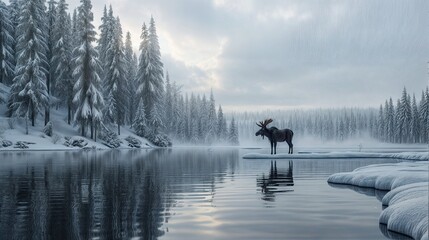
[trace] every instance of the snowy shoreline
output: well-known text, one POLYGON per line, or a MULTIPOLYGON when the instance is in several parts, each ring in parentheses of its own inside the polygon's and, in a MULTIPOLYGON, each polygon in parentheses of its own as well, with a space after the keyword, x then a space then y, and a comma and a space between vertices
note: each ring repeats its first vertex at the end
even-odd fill
POLYGON ((256 153, 250 153, 243 155, 243 159, 326 159, 349 158, 391 158, 407 160, 424 161, 429 161, 429 152, 410 152, 388 153, 366 152, 328 152, 326 153, 309 153, 287 154, 276 154, 276 155, 256 153))
POLYGON ((328 179, 328 183, 337 184, 348 185, 379 190, 385 190, 389 191, 381 200, 383 206, 387 206, 381 213, 379 220, 380 224, 386 225, 388 230, 409 236, 415 239, 428 240, 428 214, 429 182, 428 178, 429 170, 429 162, 424 161, 422 162, 404 162, 393 164, 376 164, 358 168, 351 172, 339 173, 331 175, 328 179))

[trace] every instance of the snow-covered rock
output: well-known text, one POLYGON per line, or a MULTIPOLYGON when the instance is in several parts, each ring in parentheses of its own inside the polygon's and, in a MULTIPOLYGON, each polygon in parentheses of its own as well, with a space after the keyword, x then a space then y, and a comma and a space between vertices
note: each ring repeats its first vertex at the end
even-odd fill
POLYGON ((132 148, 141 148, 141 143, 142 145, 141 141, 134 137, 130 136, 129 136, 124 139, 125 140, 128 142, 128 146, 132 148))
POLYGON ((388 207, 383 210, 380 216, 380 223, 386 224, 388 230, 401 233, 412 237, 415 239, 428 239, 428 209, 429 187, 429 162, 404 162, 395 164, 379 164, 358 168, 351 172, 333 174, 328 179, 328 183, 346 184, 363 187, 369 187, 381 190, 392 190, 384 196, 382 200, 382 204, 388 207))
POLYGON ((409 160, 429 161, 429 152, 412 152, 390 153, 364 152, 326 152, 324 153, 309 153, 287 154, 285 153, 273 155, 269 154, 253 153, 244 154, 243 158, 248 159, 325 159, 348 158, 391 158, 409 160))

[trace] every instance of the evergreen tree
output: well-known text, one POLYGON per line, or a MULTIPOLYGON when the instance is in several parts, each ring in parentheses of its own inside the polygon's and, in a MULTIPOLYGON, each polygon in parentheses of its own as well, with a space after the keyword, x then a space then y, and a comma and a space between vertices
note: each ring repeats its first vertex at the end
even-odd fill
POLYGON ((390 142, 394 142, 395 140, 395 131, 396 133, 395 126, 395 112, 392 98, 390 98, 389 101, 388 106, 388 110, 386 115, 387 119, 387 127, 388 141, 390 142))
POLYGON ((47 63, 46 54, 47 45, 43 31, 45 28, 45 20, 44 16, 45 10, 44 1, 40 0, 32 0, 28 1, 23 1, 20 14, 19 22, 17 30, 18 42, 16 47, 18 56, 16 69, 15 71, 16 75, 11 90, 9 105, 12 115, 24 117, 31 120, 32 127, 34 125, 36 116, 48 103, 48 97, 47 88, 45 83, 46 79, 46 71, 45 67, 47 63))
POLYGON ((411 105, 412 111, 411 132, 412 139, 411 139, 413 143, 418 143, 420 140, 420 133, 421 129, 420 124, 420 120, 418 108, 415 96, 413 93, 412 107, 411 105))
POLYGON ((14 30, 14 26, 11 17, 9 13, 9 9, 7 7, 4 3, 0 1, 0 82, 7 85, 11 85, 14 75, 15 54, 14 49, 15 41, 14 30))
POLYGON ((128 115, 129 124, 132 125, 138 102, 135 97, 136 93, 136 80, 137 62, 133 51, 130 32, 127 32, 126 36, 125 45, 124 62, 125 60, 125 78, 127 83, 128 93, 127 92, 128 100, 128 112, 127 117, 128 115))
POLYGON ((142 100, 140 100, 138 105, 137 110, 134 121, 133 122, 133 127, 135 130, 136 134, 142 137, 144 137, 148 135, 147 120, 145 113, 145 110, 144 105, 142 100))
POLYGON ((412 114, 411 104, 405 87, 404 87, 401 99, 397 109, 398 109, 398 115, 397 122, 398 134, 399 140, 398 138, 399 143, 408 142, 410 141, 410 136, 409 136, 411 131, 410 126, 411 126, 412 114))
POLYGON ((75 119, 81 127, 81 134, 85 137, 86 126, 89 124, 91 132, 91 138, 96 138, 96 130, 98 125, 102 119, 102 115, 101 110, 104 104, 104 103, 101 91, 101 81, 98 74, 100 70, 100 63, 98 59, 98 54, 92 44, 95 40, 96 33, 92 23, 93 19, 92 6, 90 0, 81 0, 81 4, 78 9, 77 26, 78 30, 77 33, 79 37, 78 41, 79 45, 73 51, 74 60, 72 60, 74 65, 73 76, 77 79, 74 87, 75 95, 73 101, 76 105, 75 119))
POLYGON ((173 91, 168 72, 166 72, 166 88, 164 100, 165 100, 164 104, 165 118, 164 122, 166 127, 167 133, 172 133, 174 128, 173 115, 174 117, 173 110, 173 91))
POLYGON ((113 26, 114 33, 110 39, 106 52, 105 58, 106 64, 104 68, 106 71, 104 88, 108 97, 114 99, 108 99, 109 104, 106 108, 106 116, 109 122, 116 122, 118 129, 118 135, 120 135, 120 126, 124 124, 126 111, 128 105, 127 98, 127 86, 126 81, 124 48, 122 40, 122 30, 119 18, 118 17, 113 26))
POLYGON ((219 107, 217 117, 217 136, 219 141, 225 141, 227 136, 227 132, 226 121, 224 117, 221 105, 219 105, 219 107))
POLYGON ((385 119, 383 110, 383 106, 381 104, 380 106, 378 119, 377 126, 377 136, 380 140, 385 141, 386 141, 385 134, 385 119))
POLYGON ((426 88, 426 92, 422 91, 422 95, 421 100, 419 106, 419 111, 421 131, 421 141, 425 143, 429 141, 428 133, 429 135, 429 129, 426 127, 429 125, 428 121, 429 121, 429 95, 428 91, 429 92, 428 88, 426 88))
POLYGON ((47 72, 46 77, 46 83, 48 94, 48 103, 45 109, 45 126, 50 120, 50 97, 54 92, 52 88, 55 84, 53 77, 54 76, 55 68, 50 66, 53 64, 53 50, 55 42, 54 37, 54 28, 56 13, 56 6, 57 2, 53 0, 49 0, 48 4, 47 19, 46 27, 47 31, 47 37, 46 41, 47 43, 46 56, 48 61, 46 65, 47 72))
POLYGON ((230 124, 229 135, 229 143, 233 145, 239 145, 238 134, 238 132, 234 117, 233 117, 230 124))
POLYGON ((71 124, 72 109, 73 91, 74 82, 71 73, 71 68, 70 64, 71 60, 71 52, 72 48, 71 43, 71 20, 67 13, 68 4, 64 0, 60 0, 58 4, 53 31, 54 34, 53 39, 53 46, 51 67, 54 71, 53 80, 55 92, 60 93, 58 96, 63 102, 65 102, 68 110, 67 119, 68 124, 71 124))
POLYGON ((160 105, 164 91, 163 86, 164 86, 163 79, 163 65, 161 61, 161 57, 157 34, 154 20, 152 17, 148 31, 143 24, 142 35, 142 42, 140 46, 141 53, 138 74, 138 82, 139 86, 136 93, 143 99, 148 119, 153 119, 158 117, 152 117, 151 114, 155 112, 159 112, 159 110, 153 110, 153 108, 160 105))
MULTIPOLYGON (((111 5, 110 4, 109 9, 108 13, 105 5, 104 8, 103 15, 101 19, 101 24, 99 27, 100 32, 100 36, 98 40, 98 44, 97 49, 99 53, 99 60, 101 64, 102 69, 103 69, 109 64, 107 59, 106 58, 107 51, 114 34, 115 22, 115 18, 113 14, 113 10, 111 5)), ((103 70, 100 75, 101 78, 104 79, 104 73, 105 71, 103 70)))
POLYGON ((208 117, 208 132, 206 142, 210 144, 217 138, 217 118, 216 113, 215 100, 213 95, 213 91, 211 89, 209 104, 207 111, 208 117))
MULTIPOLYGON (((146 103, 148 102, 148 98, 147 100, 144 92, 147 91, 150 86, 148 79, 147 81, 148 76, 146 70, 148 64, 148 60, 149 38, 148 36, 149 34, 145 23, 143 23, 141 37, 140 35, 141 41, 139 48, 140 52, 138 64, 138 69, 136 81, 137 87, 136 96, 139 102, 141 100, 140 99, 146 103)), ((145 108, 146 113, 148 112, 147 108, 145 108)))

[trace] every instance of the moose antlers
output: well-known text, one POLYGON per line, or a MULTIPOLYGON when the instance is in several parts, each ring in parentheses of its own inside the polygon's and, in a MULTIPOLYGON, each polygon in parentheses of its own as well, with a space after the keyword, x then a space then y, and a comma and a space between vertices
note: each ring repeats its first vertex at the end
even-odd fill
POLYGON ((272 122, 274 121, 270 118, 271 119, 267 119, 262 122, 261 120, 258 124, 257 122, 256 125, 262 128, 267 126, 267 125, 272 122))

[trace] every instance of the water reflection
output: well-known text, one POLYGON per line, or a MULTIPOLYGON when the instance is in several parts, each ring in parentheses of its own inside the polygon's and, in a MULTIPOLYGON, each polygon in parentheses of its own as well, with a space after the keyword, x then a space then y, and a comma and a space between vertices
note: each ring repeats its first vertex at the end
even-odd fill
POLYGON ((257 186, 261 188, 261 192, 263 195, 261 199, 265 201, 271 202, 275 201, 275 194, 277 193, 292 192, 293 190, 290 186, 294 186, 293 177, 293 162, 291 161, 288 162, 288 168, 284 169, 277 169, 277 161, 271 161, 269 175, 262 174, 263 177, 257 178, 257 186))
POLYGON ((212 151, 207 150, 185 151, 158 150, 114 151, 99 152, 13 153, 2 153, 0 167, 0 239, 88 239, 92 238, 113 239, 155 239, 165 234, 167 228, 163 225, 168 222, 171 215, 171 209, 184 194, 189 195, 193 192, 199 192, 204 201, 209 201, 216 190, 215 183, 222 182, 225 175, 234 171, 238 157, 238 150, 212 151))
MULTIPOLYGON (((373 188, 367 188, 350 185, 344 184, 340 184, 328 183, 331 187, 335 188, 344 189, 350 189, 358 193, 373 197, 374 196, 381 202, 383 198, 389 191, 378 190, 373 188)), ((413 239, 407 236, 406 236, 399 233, 393 232, 387 229, 387 226, 384 224, 379 224, 379 228, 382 234, 387 238, 392 239, 410 240, 413 239)), ((382 206, 383 211, 386 207, 387 206, 382 206)))
POLYGON ((334 188, 343 189, 349 189, 354 191, 358 193, 373 197, 375 196, 377 199, 378 200, 381 202, 383 197, 389 192, 387 191, 379 190, 377 189, 364 187, 360 187, 352 185, 342 184, 328 183, 328 185, 334 188))

